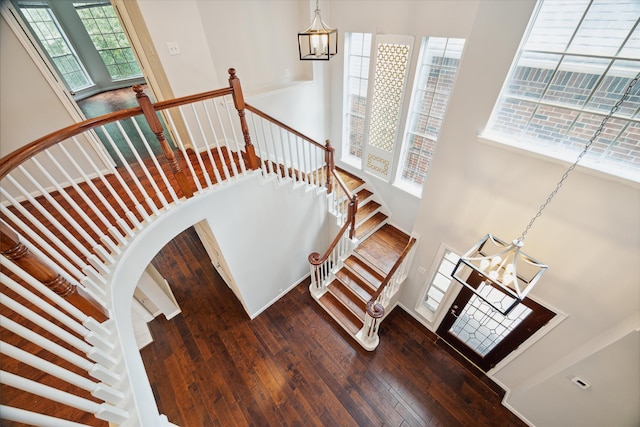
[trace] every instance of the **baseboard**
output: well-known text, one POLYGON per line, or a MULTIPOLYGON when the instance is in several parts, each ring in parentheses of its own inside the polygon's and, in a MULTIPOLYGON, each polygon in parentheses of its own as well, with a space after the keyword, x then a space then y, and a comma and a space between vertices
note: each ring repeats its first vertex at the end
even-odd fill
POLYGON ((279 294, 263 307, 253 314, 249 316, 252 321, 254 319, 263 312, 280 299, 286 294, 293 289, 310 277, 310 273, 308 273, 302 277, 302 278, 295 282, 286 289, 279 294))

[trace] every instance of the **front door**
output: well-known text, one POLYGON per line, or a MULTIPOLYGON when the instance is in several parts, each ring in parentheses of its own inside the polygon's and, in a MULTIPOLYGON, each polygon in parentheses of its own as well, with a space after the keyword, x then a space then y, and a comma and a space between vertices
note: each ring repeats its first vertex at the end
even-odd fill
POLYGON ((478 288, 484 299, 476 295, 470 290, 463 287, 437 330, 437 334, 450 345, 485 372, 491 369, 555 316, 553 312, 529 298, 522 301, 507 315, 503 315, 488 304, 485 299, 498 304, 503 296, 501 292, 491 287, 478 288))

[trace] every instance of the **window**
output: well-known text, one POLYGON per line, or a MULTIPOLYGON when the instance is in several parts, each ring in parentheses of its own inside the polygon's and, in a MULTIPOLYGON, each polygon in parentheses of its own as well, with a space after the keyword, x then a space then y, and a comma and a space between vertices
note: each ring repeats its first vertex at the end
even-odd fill
POLYGON ((372 35, 361 33, 347 33, 346 38, 346 44, 345 55, 347 62, 345 69, 345 114, 344 141, 346 142, 344 151, 351 160, 358 162, 362 157, 362 152, 364 143, 366 110, 367 106, 367 93, 372 35))
POLYGON ((420 54, 404 138, 402 159, 403 165, 399 168, 396 184, 419 196, 433 157, 443 119, 447 108, 465 41, 461 39, 433 38, 423 38, 420 54))
MULTIPOLYGON (((581 0, 543 0, 539 4, 484 134, 487 138, 572 162, 585 146, 615 102, 620 99, 628 84, 640 69, 640 3, 636 0, 596 0, 592 2, 581 0)), ((608 122, 605 129, 595 141, 581 164, 640 182, 640 85, 636 85, 627 100, 608 122)))
POLYGON ((461 39, 423 37, 413 88, 407 81, 410 69, 414 38, 410 36, 377 35, 357 33, 351 33, 346 36, 345 48, 344 143, 342 160, 389 182, 393 180, 394 185, 415 195, 420 196, 452 90, 465 41, 461 39), (411 94, 409 112, 405 113, 405 92, 411 94))
POLYGON ((66 82, 70 90, 75 91, 88 87, 92 84, 86 71, 79 60, 77 55, 71 46, 50 8, 44 5, 23 6, 21 10, 27 22, 36 36, 40 41, 43 47, 61 76, 66 82))
POLYGON ((134 83, 143 82, 142 73, 113 7, 107 0, 12 0, 19 11, 34 37, 49 58, 61 78, 77 100, 99 92, 123 87, 134 83))
POLYGON ((426 285, 421 298, 416 308, 418 312, 431 321, 437 312, 447 293, 453 280, 451 275, 460 257, 455 253, 442 245, 432 269, 432 276, 430 280, 426 285))
POLYGON ((107 68, 112 79, 119 80, 142 76, 142 74, 112 5, 96 3, 73 3, 86 30, 107 68))

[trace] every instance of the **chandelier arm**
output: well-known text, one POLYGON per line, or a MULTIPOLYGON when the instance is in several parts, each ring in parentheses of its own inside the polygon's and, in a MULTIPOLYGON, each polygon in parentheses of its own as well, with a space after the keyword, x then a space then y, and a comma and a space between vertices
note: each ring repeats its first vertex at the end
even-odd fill
POLYGON ((541 216, 543 211, 551 201, 562 186, 567 177, 575 168, 587 152, 597 137, 599 136, 608 120, 616 113, 622 103, 628 98, 631 91, 634 86, 640 78, 640 71, 629 83, 622 97, 614 104, 609 113, 605 116, 596 130, 575 161, 564 173, 553 191, 549 195, 544 203, 540 206, 538 211, 532 218, 520 236, 517 240, 521 243, 537 218, 541 216))

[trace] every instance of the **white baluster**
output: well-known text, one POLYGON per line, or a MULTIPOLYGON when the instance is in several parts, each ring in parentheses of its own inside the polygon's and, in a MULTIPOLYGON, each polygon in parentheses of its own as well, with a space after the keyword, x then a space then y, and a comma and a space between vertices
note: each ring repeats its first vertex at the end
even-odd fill
MULTIPOLYGON (((166 208, 168 204, 163 194, 158 187, 154 179, 150 173, 145 163, 140 156, 135 146, 131 141, 129 136, 124 129, 119 120, 114 124, 116 124, 120 133, 130 148, 140 168, 152 187, 162 206, 166 208)), ((145 192, 147 204, 156 215, 158 210, 157 205, 153 202, 151 197, 145 192)), ((132 116, 131 120, 135 127, 137 124, 132 116)))
MULTIPOLYGON (((53 156, 48 149, 45 153, 58 170, 87 205, 91 211, 102 223, 106 228, 110 228, 112 225, 98 208, 93 201, 68 173, 53 156)), ((102 230, 92 221, 90 221, 86 213, 57 181, 35 158, 31 158, 32 162, 39 168, 41 172, 72 207, 84 220, 98 236, 104 236, 102 230)), ((79 169, 77 164, 62 144, 58 144, 59 147, 66 156, 68 161, 79 169)), ((115 253, 119 253, 119 248, 108 238, 104 242, 111 252, 115 253)), ((89 184, 92 181, 88 180, 89 184)))
MULTIPOLYGON (((190 172, 197 189, 197 193, 202 191, 202 186, 196 174, 186 148, 178 131, 175 134, 175 141, 177 146, 180 150, 183 156, 185 162, 190 172)), ((172 128, 177 129, 174 122, 171 114, 167 114, 168 119, 170 124, 172 128)), ((179 106, 178 108, 178 114, 182 116, 182 113, 179 106)), ((188 126, 186 122, 184 126, 188 126)))
POLYGON ((105 401, 114 402, 120 401, 124 398, 123 394, 112 387, 94 382, 82 376, 41 358, 3 341, 0 341, 0 352, 19 361, 49 374, 89 392, 94 396, 105 401))
MULTIPOLYGON (((136 119, 136 117, 132 117, 131 120, 137 132, 139 137, 147 151, 151 160, 156 168, 165 186, 171 197, 173 203, 179 203, 180 201, 164 170, 159 163, 157 158, 152 149, 144 133, 141 129, 136 119)), ((165 200, 166 204, 167 202, 162 191, 156 190, 163 195, 161 200, 165 200)))
MULTIPOLYGON (((233 123, 238 121, 238 112, 234 109, 236 121, 232 120, 232 116, 230 111, 232 105, 234 105, 229 96, 225 96, 224 99, 225 110, 226 110, 228 122, 230 126, 233 137, 233 141, 235 142, 237 152, 240 159, 240 165, 242 173, 246 173, 246 167, 243 159, 241 153, 244 148, 244 135, 239 139, 235 127, 233 123), (243 147, 239 146, 239 141, 242 141, 243 147)), ((245 110, 245 119, 246 117, 246 108, 245 110)), ((231 166, 235 165, 234 161, 231 166)))
MULTIPOLYGON (((101 170, 96 165, 93 160, 77 140, 75 136, 73 140, 77 148, 83 155, 85 159, 90 165, 96 175, 122 210, 125 214, 130 213, 130 209, 124 202, 117 191, 113 187, 109 181, 105 177, 101 170)), ((101 196, 101 200, 103 204, 114 218, 119 218, 116 222, 125 234, 132 238, 135 234, 134 230, 122 219, 118 215, 111 205, 111 203, 101 196)), ((127 217, 132 220, 132 223, 135 228, 141 228, 138 219, 133 215, 127 217)), ((111 173, 116 177, 116 172, 115 170, 111 173)), ((98 190, 95 194, 101 194, 98 190)))
MULTIPOLYGON (((212 116, 210 112, 206 102, 204 102, 203 105, 205 109, 206 115, 210 130, 213 136, 216 151, 218 156, 221 160, 221 164, 224 176, 227 183, 230 178, 229 170, 224 157, 220 144, 219 138, 216 131, 214 124, 212 120, 212 116)), ((220 183, 222 180, 219 171, 214 164, 214 168, 216 175, 220 183)), ((216 101, 212 99, 208 100, 213 104, 216 101)))
MULTIPOLYGON (((183 121, 186 125, 185 127, 188 135, 192 143, 192 147, 206 183, 206 187, 209 188, 213 186, 210 176, 205 166, 201 156, 199 147, 197 146, 196 139, 193 135, 191 130, 191 126, 187 124, 188 122, 185 117, 182 107, 179 107, 179 111, 183 121)), ((195 121, 199 128, 204 142, 206 143, 206 137, 202 131, 202 127, 194 104, 190 105, 195 121)))
MULTIPOLYGON (((0 326, 33 343, 55 355, 82 369, 87 371, 92 377, 111 385, 117 384, 122 378, 114 372, 106 368, 106 364, 98 364, 86 359, 54 342, 4 316, 0 315, 0 326)), ((115 360, 111 359, 109 362, 114 365, 115 360)), ((91 348, 88 352, 92 352, 91 348)))
POLYGON ((2 384, 5 384, 37 395, 87 412, 95 414, 97 418, 108 421, 120 423, 125 421, 128 417, 127 412, 104 403, 100 404, 84 398, 63 391, 16 375, 6 371, 0 371, 0 380, 2 384))
POLYGON ((0 406, 0 419, 4 419, 9 421, 13 421, 30 425, 39 426, 73 427, 86 427, 86 425, 46 415, 22 409, 1 405, 0 406))
MULTIPOLYGON (((113 140, 111 134, 107 131, 105 126, 101 126, 101 129, 105 137, 120 160, 124 168, 129 174, 134 184, 140 193, 147 202, 150 200, 146 191, 142 186, 126 160, 113 140)), ((148 221, 150 218, 149 214, 129 188, 129 185, 124 180, 117 169, 112 173, 117 179, 127 195, 134 204, 137 212, 142 216, 143 220, 148 221)), ((148 206, 154 211, 158 209, 153 202, 148 206)))

